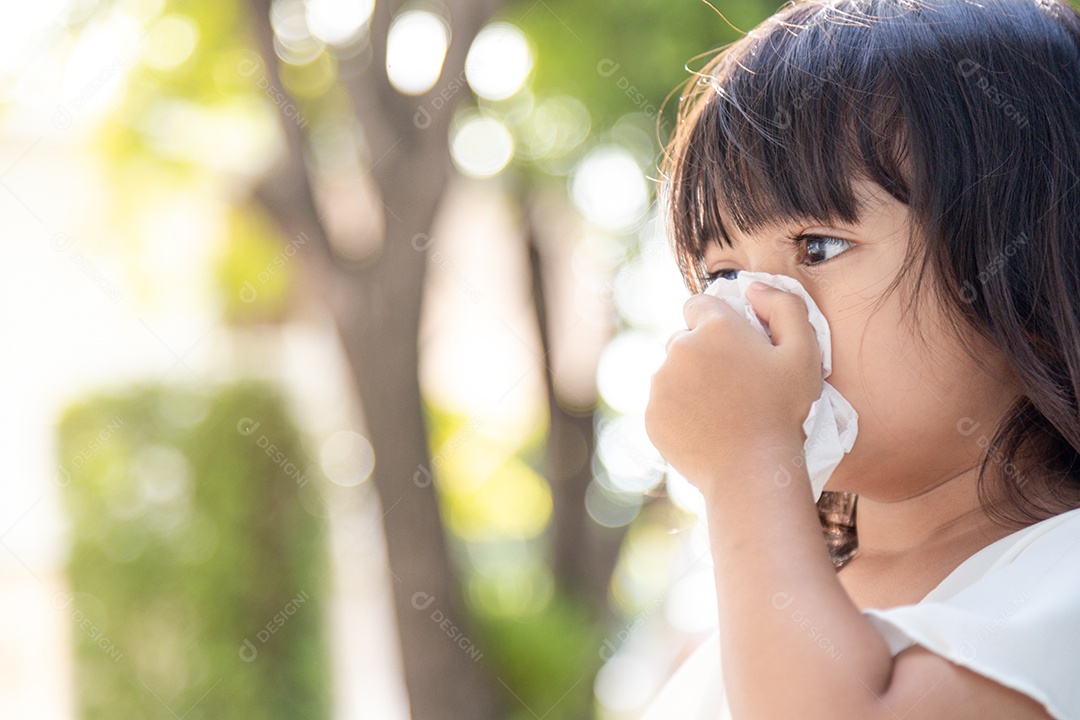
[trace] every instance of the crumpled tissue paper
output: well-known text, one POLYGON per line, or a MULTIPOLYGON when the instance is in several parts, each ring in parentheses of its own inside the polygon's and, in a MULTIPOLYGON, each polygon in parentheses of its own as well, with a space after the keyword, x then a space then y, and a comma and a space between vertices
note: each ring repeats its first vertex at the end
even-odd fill
POLYGON ((752 282, 757 281, 801 296, 808 309, 808 319, 815 330, 821 353, 823 379, 821 395, 812 405, 802 427, 806 435, 804 446, 805 461, 815 500, 819 499, 828 479, 843 457, 853 446, 858 430, 858 414, 847 400, 831 385, 823 380, 831 374, 831 337, 827 321, 808 292, 797 280, 789 276, 740 270, 734 279, 718 279, 709 284, 703 292, 722 299, 743 315, 752 326, 771 340, 769 329, 762 324, 746 297, 747 289, 752 282))

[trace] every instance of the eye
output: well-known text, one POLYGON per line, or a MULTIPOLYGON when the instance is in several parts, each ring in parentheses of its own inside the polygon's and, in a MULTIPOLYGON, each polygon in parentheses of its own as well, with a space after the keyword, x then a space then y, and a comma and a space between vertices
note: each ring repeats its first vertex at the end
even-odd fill
POLYGON ((819 265, 841 254, 855 245, 855 243, 845 239, 827 236, 806 234, 802 234, 789 239, 798 247, 803 245, 805 240, 805 255, 808 260, 800 260, 800 264, 812 266, 819 265))
POLYGON ((730 280, 734 280, 736 275, 740 270, 732 268, 728 268, 726 269, 722 269, 705 274, 701 278, 702 282, 706 285, 720 278, 730 280))
MULTIPOLYGON (((816 266, 834 258, 857 244, 852 241, 830 236, 807 234, 801 234, 787 238, 795 245, 799 257, 798 261, 801 266, 816 266)), ((718 279, 734 280, 740 270, 736 268, 722 268, 708 273, 701 276, 702 283, 706 285, 718 279)))

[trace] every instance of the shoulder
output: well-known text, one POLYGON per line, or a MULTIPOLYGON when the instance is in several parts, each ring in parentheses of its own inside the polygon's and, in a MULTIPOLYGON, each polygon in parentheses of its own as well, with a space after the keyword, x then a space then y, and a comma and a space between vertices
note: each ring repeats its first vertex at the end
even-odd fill
POLYGON ((898 716, 918 703, 920 717, 1023 718, 1080 717, 1080 687, 1072 673, 1080 637, 1080 508, 1023 528, 974 554, 919 604, 862 610, 882 633, 895 656, 892 684, 881 701, 895 708, 898 716))

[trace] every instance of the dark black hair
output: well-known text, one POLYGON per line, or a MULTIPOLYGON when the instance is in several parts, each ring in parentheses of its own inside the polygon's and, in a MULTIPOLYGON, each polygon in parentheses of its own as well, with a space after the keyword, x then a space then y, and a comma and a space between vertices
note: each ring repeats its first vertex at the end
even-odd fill
POLYGON ((723 48, 682 87, 675 130, 661 162, 661 191, 676 259, 688 289, 703 290, 704 249, 711 241, 731 246, 725 221, 747 234, 790 220, 858 223, 860 206, 851 183, 868 179, 909 207, 912 236, 903 265, 882 300, 914 272, 916 283, 904 302, 918 304, 924 279, 946 313, 950 329, 977 364, 985 361, 972 339, 977 336, 999 348, 1016 377, 1021 395, 997 428, 986 433, 978 483, 980 502, 995 521, 1023 526, 1080 505, 1080 184, 1080 16, 1072 6, 1056 0, 840 0, 791 2, 739 40, 723 48), (988 485, 992 469, 1002 481, 988 485))

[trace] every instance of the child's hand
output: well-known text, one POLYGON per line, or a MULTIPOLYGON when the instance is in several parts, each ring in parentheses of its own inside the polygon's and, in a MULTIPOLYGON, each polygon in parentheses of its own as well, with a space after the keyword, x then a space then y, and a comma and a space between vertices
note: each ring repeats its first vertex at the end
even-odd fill
POLYGON ((691 296, 683 307, 688 329, 675 332, 667 343, 667 358, 652 377, 650 397, 645 413, 646 430, 655 447, 676 470, 706 493, 703 483, 730 470, 735 472, 745 457, 753 461, 755 449, 783 447, 800 454, 806 438, 801 426, 822 390, 822 369, 819 345, 802 298, 771 286, 759 291, 752 285, 746 294, 754 310, 772 334, 772 344, 722 299, 701 293, 691 296))

